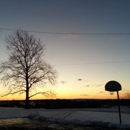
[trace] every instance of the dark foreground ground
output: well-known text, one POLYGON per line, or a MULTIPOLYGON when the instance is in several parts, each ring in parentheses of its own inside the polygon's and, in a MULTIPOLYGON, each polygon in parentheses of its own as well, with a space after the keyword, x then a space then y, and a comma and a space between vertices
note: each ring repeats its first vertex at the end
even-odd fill
POLYGON ((32 119, 24 118, 20 118, 16 119, 8 119, 0 120, 0 130, 111 130, 107 128, 95 127, 88 127, 79 125, 71 124, 62 124, 44 121, 30 120, 32 119))
POLYGON ((87 127, 75 126, 71 125, 67 125, 65 126, 57 124, 52 124, 48 126, 36 126, 33 128, 28 127, 26 126, 27 127, 23 126, 11 125, 6 127, 2 126, 0 126, 0 130, 101 130, 99 129, 104 130, 108 130, 106 129, 99 128, 87 127))
POLYGON ((23 125, 25 126, 14 125, 4 126, 0 126, 0 130, 116 130, 114 129, 103 128, 97 127, 87 127, 83 126, 85 127, 81 126, 73 125, 68 125, 54 124, 50 124, 47 126, 45 125, 35 126, 32 128, 28 127, 30 126, 27 126, 23 125))

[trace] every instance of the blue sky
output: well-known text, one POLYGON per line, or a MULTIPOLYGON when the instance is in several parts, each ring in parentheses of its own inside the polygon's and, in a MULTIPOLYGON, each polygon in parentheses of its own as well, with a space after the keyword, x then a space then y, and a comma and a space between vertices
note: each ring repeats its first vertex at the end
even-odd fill
MULTIPOLYGON (((95 33, 99 34, 118 33, 130 33, 130 0, 27 0, 29 1, 23 0, 20 1, 16 0, 0 0, 0 14, 1 18, 0 23, 0 28, 13 29, 21 29, 39 32, 71 33, 73 34, 58 34, 36 33, 29 33, 34 35, 34 36, 41 39, 46 46, 45 56, 43 58, 49 63, 53 65, 58 72, 58 79, 57 84, 54 88, 57 94, 57 98, 113 98, 113 96, 110 96, 108 92, 105 92, 104 87, 105 83, 111 80, 116 80, 122 84, 122 89, 121 93, 129 90, 130 82, 129 78, 130 74, 130 35, 80 35, 74 33, 89 33, 87 34, 95 33)), ((6 60, 7 58, 5 47, 6 44, 4 40, 7 35, 12 34, 12 31, 0 29, 0 56, 1 54, 0 61, 6 60)))

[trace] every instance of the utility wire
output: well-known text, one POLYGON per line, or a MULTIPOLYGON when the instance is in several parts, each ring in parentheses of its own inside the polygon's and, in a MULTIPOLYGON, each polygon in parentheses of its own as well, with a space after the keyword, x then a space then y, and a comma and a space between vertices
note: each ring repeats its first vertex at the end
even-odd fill
MULTIPOLYGON (((130 33, 70 33, 56 32, 46 32, 32 31, 26 30, 24 31, 36 33, 51 34, 68 34, 83 35, 130 35, 130 33)), ((94 62, 86 63, 72 64, 65 64, 53 65, 55 66, 59 66, 74 65, 80 65, 95 64, 105 64, 120 63, 129 63, 130 61, 108 61, 106 62, 94 62)), ((0 28, 0 32, 4 31, 2 30, 11 31, 16 31, 17 29, 4 28, 0 28)), ((0 36, 1 38, 1 34, 0 36)))
MULTIPOLYGON (((48 34, 53 34, 62 35, 67 34, 65 35, 69 34, 67 35, 71 34, 72 35, 130 35, 130 33, 85 33, 75 32, 77 33, 71 32, 65 32, 67 33, 63 32, 50 32, 38 31, 34 31, 26 30, 24 31, 35 33, 48 34)), ((11 31, 15 31, 18 29, 4 28, 0 28, 2 30, 11 31)), ((19 28, 18 30, 20 30, 19 28)))
POLYGON ((120 63, 130 63, 130 61, 107 61, 105 62, 92 62, 84 63, 70 64, 58 64, 56 65, 56 64, 52 66, 64 66, 78 65, 82 65, 95 64, 107 64, 120 63))

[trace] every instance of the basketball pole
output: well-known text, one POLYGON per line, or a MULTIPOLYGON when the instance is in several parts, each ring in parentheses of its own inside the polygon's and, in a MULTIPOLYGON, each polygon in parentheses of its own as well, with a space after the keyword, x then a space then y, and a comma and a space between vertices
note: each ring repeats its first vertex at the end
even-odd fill
POLYGON ((122 123, 121 118, 120 105, 119 96, 119 92, 117 91, 118 104, 119 116, 120 125, 122 123))

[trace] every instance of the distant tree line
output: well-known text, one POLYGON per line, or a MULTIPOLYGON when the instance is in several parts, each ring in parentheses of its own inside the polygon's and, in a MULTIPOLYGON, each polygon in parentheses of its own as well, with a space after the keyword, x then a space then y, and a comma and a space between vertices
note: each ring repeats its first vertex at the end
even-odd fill
MULTIPOLYGON (((30 108, 37 108, 54 109, 71 108, 97 108, 106 107, 117 106, 118 104, 117 100, 107 99, 109 100, 67 100, 58 99, 56 100, 30 100, 29 105, 30 108)), ((19 100, 14 100, 12 101, 0 101, 0 107, 24 107, 25 105, 24 99, 22 102, 22 100, 18 101, 19 100)), ((128 99, 121 99, 120 101, 120 105, 127 106, 129 106, 126 104, 130 104, 130 100, 128 99)))

